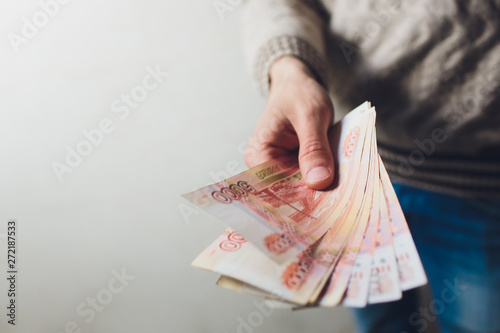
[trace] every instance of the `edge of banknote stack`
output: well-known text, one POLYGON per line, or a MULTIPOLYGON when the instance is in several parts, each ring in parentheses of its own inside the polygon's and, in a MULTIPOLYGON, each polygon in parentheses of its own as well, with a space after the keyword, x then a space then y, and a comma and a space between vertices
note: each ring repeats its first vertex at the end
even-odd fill
POLYGON ((375 126, 376 111, 368 101, 348 114, 329 131, 330 144, 336 164, 335 183, 328 189, 319 192, 308 188, 302 180, 296 155, 270 161, 223 181, 184 195, 187 200, 227 225, 227 229, 192 262, 193 266, 215 272, 221 275, 217 284, 222 287, 276 301, 297 308, 314 306, 329 307, 340 305, 358 307, 401 299, 403 291, 421 286, 428 282, 403 213, 385 168, 378 153, 375 126))

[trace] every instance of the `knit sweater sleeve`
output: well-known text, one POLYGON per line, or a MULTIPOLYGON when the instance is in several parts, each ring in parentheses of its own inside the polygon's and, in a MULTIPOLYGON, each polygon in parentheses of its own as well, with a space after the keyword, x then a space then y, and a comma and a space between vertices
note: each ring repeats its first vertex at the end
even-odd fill
POLYGON ((327 74, 325 57, 324 30, 326 22, 326 15, 319 3, 315 0, 246 0, 244 4, 243 23, 243 39, 248 66, 262 94, 267 95, 269 87, 269 77, 268 72, 272 63, 279 58, 286 55, 294 56, 307 63, 324 86, 327 81, 327 74))

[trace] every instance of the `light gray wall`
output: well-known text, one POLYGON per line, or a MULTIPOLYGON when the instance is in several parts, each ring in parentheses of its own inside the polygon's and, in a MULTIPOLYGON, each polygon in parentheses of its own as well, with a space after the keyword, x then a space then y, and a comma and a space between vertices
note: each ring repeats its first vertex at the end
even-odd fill
MULTIPOLYGON (((44 16, 39 0, 2 1, 0 5, 0 232, 5 234, 8 218, 18 220, 18 271, 17 326, 6 324, 7 280, 0 281, 0 332, 72 332, 72 321, 83 332, 238 332, 238 317, 247 321, 257 310, 253 298, 215 287, 216 275, 189 267, 190 261, 223 230, 224 226, 201 214, 185 217, 180 212, 181 194, 215 181, 214 175, 245 168, 241 152, 264 104, 252 85, 244 65, 238 27, 241 8, 237 5, 220 19, 211 0, 182 1, 74 0, 51 8, 54 17, 44 16), (127 116, 121 94, 141 93, 143 77, 156 68, 168 73, 127 116), (66 165, 67 150, 76 148, 93 150, 72 165, 60 171, 60 181, 52 165, 66 165), (100 125, 114 130, 103 135, 97 145, 86 148, 84 131, 92 131, 100 125), (98 296, 107 304, 94 311, 86 302, 98 296), (36 31, 24 27, 23 16, 33 23, 33 15, 41 27, 36 31), (114 278, 123 271, 135 278, 121 285, 114 278)), ((315 309, 302 311, 277 310, 251 331, 256 332, 350 332, 352 328, 347 309, 315 309)), ((6 240, 3 234, 0 245, 0 272, 6 272, 6 240)))

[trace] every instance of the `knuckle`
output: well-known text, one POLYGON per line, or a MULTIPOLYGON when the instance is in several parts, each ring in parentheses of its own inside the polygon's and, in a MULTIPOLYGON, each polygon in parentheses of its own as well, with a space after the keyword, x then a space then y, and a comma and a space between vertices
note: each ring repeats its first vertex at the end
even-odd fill
POLYGON ((248 166, 252 166, 255 164, 256 158, 259 152, 259 150, 257 146, 254 138, 252 138, 245 149, 244 154, 244 160, 247 165, 248 166))
POLYGON ((244 160, 246 165, 248 166, 252 166, 254 162, 255 158, 255 157, 252 151, 251 153, 249 150, 245 151, 244 160))
POLYGON ((300 112, 302 116, 307 118, 320 116, 322 113, 322 108, 318 108, 317 106, 312 105, 308 105, 306 106, 302 106, 300 112))
POLYGON ((264 113, 267 114, 274 116, 279 116, 281 113, 281 108, 273 104, 269 105, 267 105, 264 110, 264 113))
POLYGON ((253 156, 255 152, 255 148, 252 146, 247 146, 244 153, 244 157, 245 159, 249 158, 253 156))
POLYGON ((307 158, 308 157, 312 155, 325 154, 328 152, 326 147, 322 141, 317 139, 312 139, 314 140, 309 140, 302 144, 301 145, 299 151, 299 159, 307 158))
POLYGON ((251 164, 251 161, 249 156, 246 154, 245 153, 244 160, 245 164, 248 166, 252 165, 251 164))
POLYGON ((330 120, 333 114, 333 113, 330 108, 329 109, 326 105, 314 104, 313 105, 309 105, 301 107, 300 110, 300 117, 305 120, 315 119, 319 119, 326 122, 330 120))

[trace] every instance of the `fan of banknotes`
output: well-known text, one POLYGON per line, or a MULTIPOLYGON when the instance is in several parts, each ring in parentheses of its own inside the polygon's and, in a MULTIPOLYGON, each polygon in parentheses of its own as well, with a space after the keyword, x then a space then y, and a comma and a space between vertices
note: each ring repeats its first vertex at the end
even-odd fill
POLYGON ((218 285, 227 288, 283 302, 297 307, 312 306, 338 306, 363 307, 369 304, 400 300, 403 291, 427 284, 427 279, 404 216, 387 173, 377 151, 375 124, 376 111, 368 101, 350 112, 329 131, 329 137, 336 165, 335 182, 330 188, 320 191, 310 189, 303 182, 296 155, 270 161, 223 181, 184 195, 192 203, 229 227, 192 262, 193 266, 221 274, 218 285))

